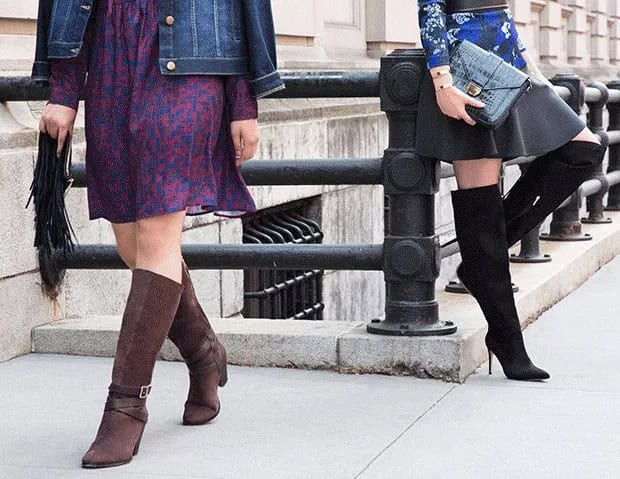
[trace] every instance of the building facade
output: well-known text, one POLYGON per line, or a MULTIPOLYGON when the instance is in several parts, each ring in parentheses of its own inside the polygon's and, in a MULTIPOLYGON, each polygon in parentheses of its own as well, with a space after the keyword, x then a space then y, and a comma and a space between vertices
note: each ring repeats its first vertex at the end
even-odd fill
MULTIPOLYGON (((417 8, 415 0, 291 0, 272 0, 273 4, 282 68, 292 68, 361 68, 373 64, 373 59, 394 48, 411 48, 419 45, 419 30, 417 24, 417 8)), ((511 0, 515 20, 526 44, 546 69, 565 70, 569 66, 581 72, 612 72, 611 67, 620 63, 620 2, 613 0, 511 0)), ((0 5, 0 69, 5 70, 25 70, 32 54, 36 21, 37 0, 4 0, 0 5)))

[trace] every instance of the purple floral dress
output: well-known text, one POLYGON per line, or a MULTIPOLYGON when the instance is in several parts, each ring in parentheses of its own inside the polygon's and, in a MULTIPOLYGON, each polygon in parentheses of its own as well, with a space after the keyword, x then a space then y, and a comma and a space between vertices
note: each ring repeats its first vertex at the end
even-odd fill
POLYGON ((189 215, 212 212, 226 216, 236 216, 256 210, 255 204, 235 164, 235 154, 230 131, 230 121, 257 118, 257 103, 250 93, 248 80, 242 76, 165 76, 160 73, 158 63, 157 0, 98 0, 85 35, 84 45, 77 58, 53 61, 50 102, 76 108, 81 91, 85 89, 86 140, 86 168, 88 187, 89 215, 91 219, 104 218, 114 223, 125 223, 148 217, 186 210, 189 215))

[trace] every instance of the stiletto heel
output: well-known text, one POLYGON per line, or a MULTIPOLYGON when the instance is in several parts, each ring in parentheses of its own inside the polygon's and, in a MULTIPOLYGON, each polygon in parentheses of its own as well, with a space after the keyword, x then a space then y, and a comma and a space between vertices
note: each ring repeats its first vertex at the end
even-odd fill
POLYGON ((489 371, 489 375, 492 375, 492 364, 493 354, 489 348, 488 351, 488 355, 489 371))

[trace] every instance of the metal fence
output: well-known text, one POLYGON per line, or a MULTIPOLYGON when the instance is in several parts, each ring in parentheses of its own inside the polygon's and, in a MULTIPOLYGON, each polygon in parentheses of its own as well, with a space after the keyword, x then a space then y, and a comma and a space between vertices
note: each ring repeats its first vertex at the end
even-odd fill
MULTIPOLYGON (((279 98, 313 98, 378 97, 389 122, 389 144, 382 158, 362 159, 345 158, 332 160, 259 160, 245 164, 242 172, 249 185, 383 185, 389 204, 387 219, 389 223, 383 244, 328 245, 324 244, 282 244, 192 245, 183 247, 183 253, 190 268, 205 269, 227 269, 270 268, 300 270, 383 270, 386 284, 385 320, 373 320, 366 328, 370 333, 407 336, 452 334, 457 328, 453 322, 440 320, 435 295, 435 282, 439 275, 441 259, 459 251, 457 243, 441 249, 435 230, 434 203, 441 179, 454 176, 450 166, 441 166, 435 159, 418 156, 415 152, 415 135, 418 110, 420 84, 426 68, 424 52, 418 49, 397 51, 382 58, 380 72, 298 72, 284 75, 287 89, 272 96, 279 98)), ((588 236, 582 234, 579 207, 584 197, 588 198, 588 222, 598 223, 605 222, 603 198, 609 192, 607 209, 617 211, 620 207, 620 81, 607 85, 595 83, 586 88, 583 81, 575 75, 559 75, 552 79, 559 93, 576 112, 581 114, 587 102, 589 124, 605 144, 609 144, 609 167, 606 175, 601 169, 554 213, 550 234, 544 239, 564 241, 587 240, 588 236), (608 132, 603 129, 603 112, 607 106, 610 119, 608 132)), ((66 258, 56 258, 69 269, 125 268, 114 246, 83 245, 66 258)), ((49 92, 46 85, 23 78, 0 78, 0 101, 46 100, 49 92)), ((538 232, 534 231, 523 240, 521 254, 514 260, 535 262, 550 259, 539 256, 538 232)), ((84 171, 76 165, 74 186, 86 186, 84 171)), ((519 158, 509 163, 524 166, 533 158, 519 158)))

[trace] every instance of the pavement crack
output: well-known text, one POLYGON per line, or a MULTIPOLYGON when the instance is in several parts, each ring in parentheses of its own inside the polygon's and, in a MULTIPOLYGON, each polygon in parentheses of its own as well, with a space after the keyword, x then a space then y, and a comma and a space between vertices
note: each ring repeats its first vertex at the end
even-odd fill
POLYGON ((453 386, 420 415, 410 424, 393 440, 382 449, 379 453, 375 455, 372 459, 361 471, 355 475, 353 479, 358 479, 364 473, 390 448, 397 442, 408 432, 422 419, 430 412, 444 399, 450 394, 458 387, 462 385, 458 384, 453 386))

